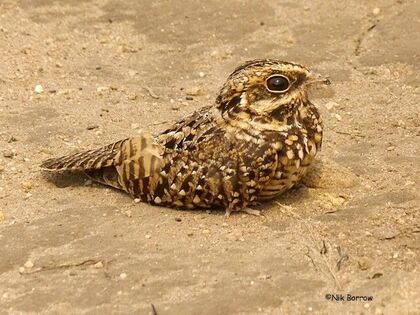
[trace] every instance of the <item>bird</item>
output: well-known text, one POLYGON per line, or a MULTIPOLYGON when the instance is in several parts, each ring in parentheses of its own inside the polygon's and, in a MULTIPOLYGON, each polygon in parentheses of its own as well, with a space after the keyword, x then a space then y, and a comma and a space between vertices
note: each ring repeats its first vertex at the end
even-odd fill
POLYGON ((220 208, 225 210, 225 215, 240 211, 255 215, 261 215, 261 211, 252 208, 262 202, 276 197, 295 186, 303 177, 321 148, 323 132, 323 123, 317 107, 308 99, 308 91, 315 85, 330 85, 330 80, 316 74, 301 64, 273 59, 255 59, 241 64, 227 78, 214 102, 184 117, 162 132, 155 134, 144 132, 102 147, 46 160, 41 165, 42 169, 52 171, 81 171, 95 181, 126 192, 138 200, 155 205, 179 209, 199 209, 220 208))

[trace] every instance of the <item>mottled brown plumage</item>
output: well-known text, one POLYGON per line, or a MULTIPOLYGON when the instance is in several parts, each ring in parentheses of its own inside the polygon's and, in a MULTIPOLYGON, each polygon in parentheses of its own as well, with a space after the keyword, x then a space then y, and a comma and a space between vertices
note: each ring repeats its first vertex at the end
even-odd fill
POLYGON ((47 160, 42 165, 43 169, 83 171, 97 181, 126 191, 134 197, 153 204, 178 208, 196 208, 225 207, 227 215, 234 211, 244 211, 255 214, 260 213, 247 207, 259 201, 272 198, 291 188, 301 179, 321 146, 322 136, 322 122, 316 107, 308 100, 307 91, 312 84, 321 82, 327 84, 329 80, 321 80, 301 65, 272 59, 250 61, 240 66, 228 77, 213 106, 204 107, 180 120, 170 128, 154 137, 146 133, 114 143, 99 149, 47 160))

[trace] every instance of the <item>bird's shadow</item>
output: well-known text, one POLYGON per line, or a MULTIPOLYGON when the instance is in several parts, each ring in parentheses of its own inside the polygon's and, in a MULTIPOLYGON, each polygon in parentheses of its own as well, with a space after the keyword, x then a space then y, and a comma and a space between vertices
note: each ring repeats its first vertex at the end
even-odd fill
POLYGON ((73 172, 67 171, 57 172, 41 171, 41 176, 48 181, 52 183, 57 187, 60 188, 73 187, 82 186, 86 185, 86 181, 90 179, 86 174, 79 172, 73 172))

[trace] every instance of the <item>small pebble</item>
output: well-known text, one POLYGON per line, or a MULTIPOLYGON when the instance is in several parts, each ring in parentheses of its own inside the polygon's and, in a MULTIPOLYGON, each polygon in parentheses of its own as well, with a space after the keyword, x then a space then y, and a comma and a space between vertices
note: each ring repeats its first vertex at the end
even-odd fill
POLYGON ((342 119, 341 115, 340 115, 336 113, 335 115, 334 115, 337 120, 339 121, 343 120, 342 119))
POLYGON ((19 140, 15 137, 13 136, 9 136, 11 137, 6 141, 9 143, 16 142, 19 140))
POLYGON ((101 269, 99 268, 103 268, 103 263, 101 261, 97 262, 95 265, 94 263, 94 268, 101 269))
POLYGON ((203 72, 199 72, 199 77, 201 78, 203 78, 207 75, 203 72))
POLYGON ((133 93, 129 95, 128 98, 129 100, 133 101, 137 99, 138 97, 139 96, 135 93, 133 93))
POLYGON ((380 13, 380 8, 377 7, 372 10, 373 15, 379 15, 380 13))
POLYGON ((183 220, 180 218, 176 217, 175 220, 176 222, 180 222, 183 220))
POLYGON ((21 189, 26 193, 27 193, 31 190, 33 186, 32 182, 28 181, 24 181, 22 182, 21 183, 21 189))
POLYGON ((141 201, 141 199, 139 198, 135 198, 134 201, 136 203, 140 203, 141 201))
POLYGON ((202 233, 205 234, 209 234, 210 232, 210 230, 206 229, 202 230, 202 233))
POLYGON ((186 90, 186 94, 190 96, 197 96, 201 94, 201 89, 198 87, 192 87, 186 90))
POLYGON ((396 147, 392 145, 388 147, 385 149, 388 151, 394 151, 396 147))
POLYGON ((189 231, 188 233, 187 231, 187 236, 191 236, 189 237, 193 236, 193 232, 189 231))
POLYGON ((118 276, 121 277, 119 278, 123 280, 127 278, 127 274, 126 273, 122 273, 118 276))
POLYGON ((27 269, 31 269, 34 265, 34 264, 31 260, 27 260, 29 261, 25 262, 24 267, 27 269))
POLYGON ((3 157, 8 158, 13 158, 15 155, 15 153, 11 151, 6 151, 3 153, 3 157))
POLYGON ((329 111, 334 108, 338 107, 338 103, 331 101, 329 103, 328 101, 325 105, 325 106, 329 111))
POLYGON ((102 92, 109 90, 109 88, 107 87, 97 87, 97 92, 101 93, 102 92))
POLYGON ((228 224, 225 222, 223 222, 222 225, 224 227, 228 227, 228 224))
POLYGON ((150 234, 146 234, 145 237, 146 239, 150 239, 152 236, 150 234))
POLYGON ((44 90, 42 86, 43 85, 38 85, 40 84, 36 85, 34 89, 35 93, 40 94, 44 92, 44 90))
POLYGON ((99 126, 97 125, 88 125, 86 129, 89 130, 93 130, 99 128, 99 126))
POLYGON ((19 269, 18 269, 20 274, 21 274, 25 273, 25 268, 23 267, 19 267, 19 269))
POLYGON ((89 186, 93 184, 93 181, 89 179, 85 181, 84 184, 85 186, 89 186))

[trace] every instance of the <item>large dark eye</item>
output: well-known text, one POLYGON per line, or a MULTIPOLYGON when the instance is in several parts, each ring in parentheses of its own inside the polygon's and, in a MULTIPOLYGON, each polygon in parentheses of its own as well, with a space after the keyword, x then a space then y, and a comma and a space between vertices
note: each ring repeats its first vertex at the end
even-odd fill
POLYGON ((281 93, 285 92, 289 89, 290 85, 290 83, 287 77, 280 75, 274 75, 270 77, 269 77, 266 82, 266 86, 269 91, 275 93, 281 93))

